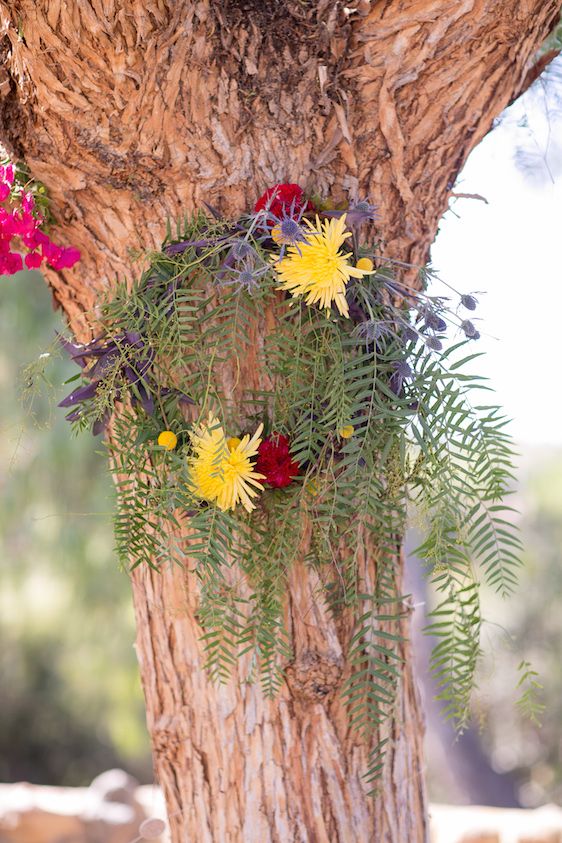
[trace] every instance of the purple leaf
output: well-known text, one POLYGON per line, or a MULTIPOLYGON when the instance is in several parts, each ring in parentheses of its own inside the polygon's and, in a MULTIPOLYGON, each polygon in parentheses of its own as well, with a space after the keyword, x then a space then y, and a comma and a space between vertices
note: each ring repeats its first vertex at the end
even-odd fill
POLYGON ((100 381, 95 381, 76 390, 71 393, 59 403, 58 407, 69 407, 91 398, 95 396, 100 381))

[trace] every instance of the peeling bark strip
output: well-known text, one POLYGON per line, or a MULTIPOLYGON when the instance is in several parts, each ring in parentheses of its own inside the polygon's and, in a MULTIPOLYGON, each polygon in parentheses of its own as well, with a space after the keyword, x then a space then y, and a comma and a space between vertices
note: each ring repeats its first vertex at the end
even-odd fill
MULTIPOLYGON (((50 189, 54 213, 70 242, 83 250, 82 269, 48 277, 55 296, 80 340, 89 337, 89 321, 101 294, 117 275, 132 275, 131 252, 160 244, 165 218, 209 201, 227 213, 242 211, 267 186, 277 181, 296 181, 310 189, 355 198, 368 196, 380 206, 380 233, 389 256, 423 264, 459 168, 499 112, 528 79, 532 57, 557 16, 560 0, 359 0, 347 8, 342 0, 97 0, 0 0, 0 129, 3 139, 50 189)), ((137 643, 158 780, 164 788, 176 843, 422 843, 427 839, 421 756, 422 728, 407 646, 404 650, 405 667, 380 798, 368 800, 362 775, 366 749, 351 731, 337 691, 344 675, 348 628, 336 626, 316 600, 316 574, 299 566, 291 574, 286 617, 294 635, 295 657, 279 701, 265 702, 258 688, 234 683, 220 689, 211 685, 201 665, 195 576, 189 572, 136 570, 132 581, 138 628, 137 643)), ((365 578, 372 582, 377 573, 375 552, 365 562, 365 578)))

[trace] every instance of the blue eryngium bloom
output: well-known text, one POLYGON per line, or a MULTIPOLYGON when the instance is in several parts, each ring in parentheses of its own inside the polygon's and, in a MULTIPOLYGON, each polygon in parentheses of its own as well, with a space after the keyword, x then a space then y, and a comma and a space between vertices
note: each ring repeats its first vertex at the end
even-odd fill
POLYGON ((425 318, 425 328, 431 329, 441 333, 447 330, 447 325, 446 321, 435 313, 428 312, 425 318))
POLYGON ((236 263, 243 262, 253 262, 258 258, 258 254, 254 247, 245 239, 238 238, 233 243, 230 250, 230 254, 236 263))
POLYGON ((441 351, 443 347, 441 340, 434 336, 429 336, 425 338, 425 342, 426 346, 432 350, 441 351))
POLYGON ((477 301, 474 296, 467 294, 461 295, 461 304, 467 309, 473 311, 477 308, 477 301))
POLYGON ((464 320, 460 326, 466 337, 470 339, 478 339, 480 336, 480 334, 472 321, 468 320, 464 320))
POLYGON ((346 222, 349 228, 356 230, 366 223, 375 221, 378 217, 376 207, 366 200, 361 200, 351 205, 347 210, 324 211, 323 215, 329 217, 334 217, 338 218, 345 214, 346 218, 346 222))
POLYGON ((261 276, 269 270, 267 264, 257 268, 250 264, 246 264, 240 269, 232 268, 227 276, 220 282, 222 286, 234 285, 247 292, 251 295, 259 286, 261 276))
POLYGON ((404 382, 413 376, 413 372, 407 360, 403 359, 401 360, 394 361, 392 365, 393 371, 390 377, 389 385, 391 390, 398 396, 402 394, 404 382))
POLYGON ((298 246, 298 244, 307 242, 307 238, 299 220, 289 217, 284 217, 272 228, 272 238, 278 245, 285 246, 298 246))

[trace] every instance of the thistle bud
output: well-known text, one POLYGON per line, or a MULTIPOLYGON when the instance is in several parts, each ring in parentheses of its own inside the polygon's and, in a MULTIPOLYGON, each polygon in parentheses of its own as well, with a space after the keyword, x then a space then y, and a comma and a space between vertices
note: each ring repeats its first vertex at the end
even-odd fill
POLYGON ((433 336, 430 336, 425 339, 426 346, 432 350, 437 351, 441 351, 443 347, 442 342, 438 338, 433 336))
POLYGON ((467 309, 471 311, 475 310, 477 306, 477 300, 471 295, 466 294, 461 296, 461 304, 467 309))
POLYGON ((479 335, 477 330, 473 323, 469 320, 464 320, 461 324, 461 328, 465 334, 467 338, 477 338, 476 335, 480 336, 479 335))

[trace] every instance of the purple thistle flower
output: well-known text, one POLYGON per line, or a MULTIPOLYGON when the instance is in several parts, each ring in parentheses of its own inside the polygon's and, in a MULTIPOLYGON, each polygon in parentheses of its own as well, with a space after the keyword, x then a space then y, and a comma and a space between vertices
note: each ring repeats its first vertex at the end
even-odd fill
POLYGON ((473 323, 469 320, 464 320, 460 326, 463 331, 468 338, 475 339, 479 337, 479 333, 473 323))
POLYGON ((447 328, 447 324, 443 318, 434 313, 428 312, 425 318, 425 328, 431 329, 440 332, 444 332, 447 328))
POLYGON ((297 220, 290 217, 284 217, 274 229, 276 232, 276 241, 282 245, 288 245, 295 246, 301 242, 307 242, 307 239, 301 226, 297 220))
POLYGON ((357 229, 362 225, 368 222, 374 222, 378 217, 375 206, 371 204, 368 200, 360 200, 345 210, 323 211, 324 216, 339 218, 344 215, 346 216, 346 222, 349 227, 353 229, 357 229))
POLYGON ((394 370, 390 378, 389 385, 391 390, 398 396, 402 393, 404 381, 411 377, 413 373, 411 367, 405 359, 394 361, 392 365, 394 370))
POLYGON ((280 259, 283 257, 287 246, 293 246, 298 247, 299 242, 307 242, 305 233, 301 225, 301 221, 306 208, 306 206, 302 206, 298 212, 296 209, 295 200, 293 200, 288 210, 284 207, 282 215, 276 215, 269 210, 258 212, 262 214, 265 213, 265 219, 263 228, 267 229, 268 235, 265 243, 268 248, 274 244, 281 246, 280 253, 280 259), (273 231, 277 233, 273 237, 273 231))
POLYGON ((250 271, 246 269, 241 271, 238 277, 237 282, 241 287, 245 289, 250 293, 258 287, 258 279, 255 274, 250 271))
POLYGON ((408 325, 404 330, 403 337, 406 342, 416 342, 418 338, 418 332, 408 325))
POLYGON ((425 339, 426 346, 432 350, 438 351, 442 350, 443 346, 442 342, 438 338, 434 336, 430 336, 425 339))
POLYGON ((393 367, 398 375, 404 379, 410 378, 413 374, 412 369, 407 360, 403 359, 398 361, 394 361, 393 367))
POLYGON ((257 269, 249 266, 246 266, 239 270, 232 269, 230 275, 220 282, 221 286, 237 285, 239 289, 244 290, 251 295, 253 291, 259 287, 259 278, 270 269, 266 264, 257 269))
POLYGON ((229 256, 231 255, 235 262, 249 261, 250 259, 254 259, 258 257, 256 250, 244 239, 236 239, 234 243, 232 244, 229 256))
POLYGON ((467 294, 461 295, 461 304, 467 309, 471 311, 475 310, 477 306, 477 299, 471 295, 467 294))
POLYGON ((369 344, 378 340, 385 336, 393 334, 392 323, 381 320, 365 320, 358 325, 354 330, 355 334, 364 338, 368 344, 369 344))
POLYGON ((376 206, 371 204, 368 200, 360 200, 350 207, 347 212, 346 221, 349 225, 356 228, 367 222, 374 222, 378 217, 376 206))

